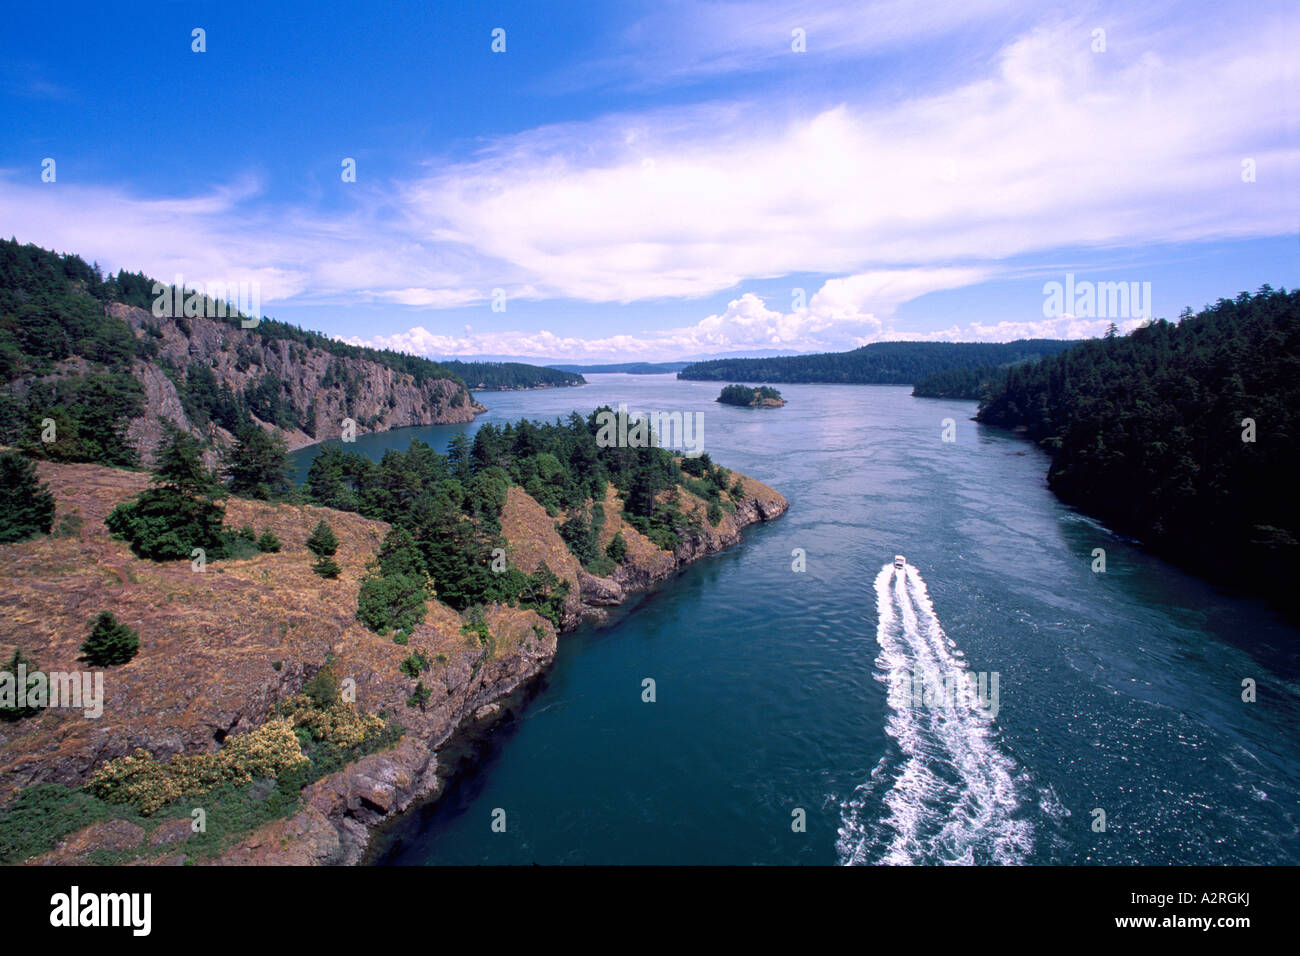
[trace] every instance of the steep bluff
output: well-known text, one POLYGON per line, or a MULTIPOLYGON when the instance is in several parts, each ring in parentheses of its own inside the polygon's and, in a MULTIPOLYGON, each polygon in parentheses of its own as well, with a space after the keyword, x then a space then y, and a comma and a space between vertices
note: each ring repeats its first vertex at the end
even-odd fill
POLYGON ((445 378, 426 378, 417 382, 413 375, 361 357, 338 355, 284 338, 268 339, 215 319, 156 317, 148 310, 113 302, 106 307, 109 314, 126 322, 137 338, 152 343, 150 360, 134 359, 130 370, 145 388, 145 414, 131 421, 126 434, 147 462, 164 437, 164 421, 225 443, 233 436, 216 422, 198 423, 190 421, 182 395, 189 369, 196 364, 210 370, 218 389, 228 387, 233 395, 243 395, 246 389, 261 387, 265 406, 278 410, 280 421, 265 421, 254 408, 249 411, 263 425, 281 427, 290 449, 341 436, 346 418, 356 422, 357 434, 407 426, 467 422, 484 410, 461 382, 445 378))
MULTIPOLYGON (((493 638, 486 644, 462 630, 462 616, 437 601, 403 647, 362 627, 355 618, 360 581, 389 525, 334 509, 231 499, 227 505, 227 524, 273 530, 284 544, 282 552, 214 563, 199 575, 185 562, 158 564, 139 560, 107 533, 102 520, 115 504, 143 490, 148 476, 93 465, 40 463, 39 470, 57 500, 56 524, 68 532, 0 548, 0 574, 9 582, 0 600, 0 649, 7 657, 18 646, 44 670, 76 670, 79 645, 96 612, 107 607, 141 635, 141 652, 133 661, 107 671, 104 715, 95 721, 63 709, 0 726, 0 806, 25 786, 50 782, 81 786, 98 765, 142 747, 157 757, 215 751, 226 738, 265 723, 277 702, 298 692, 330 656, 335 673, 355 680, 358 708, 392 714, 406 731, 396 746, 362 758, 305 788, 298 811, 246 834, 215 859, 195 858, 185 850, 188 820, 162 820, 149 830, 127 820, 105 820, 68 835, 33 863, 86 863, 95 851, 108 850, 153 863, 358 863, 364 858, 374 827, 439 794, 450 769, 439 758, 452 734, 489 724, 501 716, 510 698, 547 669, 556 654, 557 630, 533 611, 493 605, 484 617, 493 638), (329 582, 311 573, 306 537, 323 516, 340 538, 341 577, 329 582), (416 681, 401 670, 402 660, 418 652, 437 662, 420 679, 431 694, 422 708, 409 703, 416 681)), ((788 507, 780 493, 735 472, 745 486, 733 512, 684 534, 675 552, 661 550, 624 521, 612 487, 607 491, 602 546, 621 531, 629 557, 608 579, 587 574, 568 550, 545 509, 520 488, 511 486, 501 521, 513 562, 528 572, 544 561, 572 586, 560 631, 602 616, 634 590, 651 587, 697 559, 737 543, 745 526, 777 517, 788 507)), ((684 512, 704 516, 706 502, 679 488, 684 512)))

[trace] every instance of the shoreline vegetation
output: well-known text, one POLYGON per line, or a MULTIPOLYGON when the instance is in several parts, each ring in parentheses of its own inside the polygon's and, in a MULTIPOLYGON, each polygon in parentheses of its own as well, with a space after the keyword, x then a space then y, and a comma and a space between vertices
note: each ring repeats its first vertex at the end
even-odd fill
POLYGON ((489 390, 584 384, 582 375, 514 362, 440 362, 393 351, 353 345, 267 317, 254 318, 197 290, 166 287, 141 273, 106 274, 74 254, 60 254, 12 239, 0 244, 0 443, 19 446, 32 457, 122 465, 149 465, 171 427, 188 433, 202 442, 213 460, 247 423, 280 431, 291 449, 348 434, 363 434, 407 426, 467 422, 486 409, 474 399, 467 381, 489 390), (155 298, 163 300, 165 315, 154 315, 155 298))
POLYGON ((558 636, 586 620, 600 622, 630 594, 650 588, 688 564, 738 543, 743 527, 784 514, 787 501, 771 488, 701 457, 682 459, 663 449, 603 447, 596 441, 599 409, 587 418, 484 426, 441 456, 419 440, 376 461, 331 445, 316 456, 301 494, 288 486, 284 450, 258 428, 244 429, 218 475, 204 467, 199 440, 174 430, 161 448, 154 473, 82 463, 37 462, 37 469, 8 468, 17 485, 48 496, 56 507, 36 509, 20 542, 0 550, 0 566, 22 611, 23 642, 14 652, 30 669, 72 667, 70 636, 91 626, 78 617, 88 598, 109 607, 139 641, 134 657, 107 672, 116 704, 94 723, 42 706, 13 713, 0 728, 0 857, 9 862, 356 863, 365 856, 371 828, 440 793, 449 771, 439 763, 443 741, 498 720, 507 700, 551 666, 558 636), (186 814, 204 806, 210 828, 196 835, 186 814), (55 567, 64 569, 58 594, 39 586, 55 567), (52 733, 60 740, 55 758, 46 753, 52 733), (197 566, 189 559, 196 545, 206 556, 197 566), (183 687, 184 707, 171 703, 183 687))
POLYGON ((327 443, 300 489, 291 486, 286 451, 355 433, 470 420, 483 411, 465 384, 512 389, 585 385, 581 374, 517 363, 444 363, 350 345, 267 318, 254 322, 195 291, 172 289, 185 314, 156 316, 150 307, 154 282, 141 273, 106 276, 83 260, 11 241, 0 243, 0 499, 25 505, 6 514, 0 558, 12 610, 12 664, 31 673, 75 673, 78 653, 113 642, 97 661, 115 704, 92 722, 41 694, 0 709, 0 860, 7 862, 358 862, 372 826, 439 789, 439 745, 458 729, 491 721, 505 699, 549 667, 558 636, 672 575, 683 565, 738 543, 742 527, 783 514, 786 500, 763 484, 699 458, 682 460, 659 448, 603 448, 595 441, 595 419, 486 425, 441 456, 419 440, 377 462, 327 443), (188 813, 204 807, 208 828, 193 831, 188 813))
POLYGON ((846 352, 740 359, 717 359, 692 363, 677 374, 678 379, 700 381, 732 381, 756 380, 772 383, 870 384, 913 384, 929 375, 946 370, 1008 364, 1055 354, 1071 347, 1076 342, 1064 340, 1033 339, 1004 343, 908 342, 878 342, 846 352))
POLYGON ((753 387, 737 384, 725 386, 715 401, 719 403, 735 406, 757 408, 782 407, 787 404, 777 389, 766 386, 753 387))
POLYGON ((1010 430, 1037 444, 1052 456, 1047 482, 1058 498, 1101 520, 1116 531, 1140 539, 1150 551, 1202 577, 1269 600, 1293 620, 1300 618, 1300 602, 1293 584, 1300 571, 1300 507, 1294 493, 1300 457, 1300 292, 1264 286, 1255 293, 1220 300, 1196 313, 1186 309, 1177 323, 1159 319, 1129 333, 1083 342, 1063 353, 1001 370, 984 386, 976 420, 1010 430))

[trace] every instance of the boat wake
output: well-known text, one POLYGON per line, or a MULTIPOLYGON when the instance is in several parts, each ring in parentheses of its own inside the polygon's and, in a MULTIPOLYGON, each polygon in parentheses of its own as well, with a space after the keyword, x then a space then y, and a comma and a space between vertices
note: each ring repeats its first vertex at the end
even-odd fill
POLYGON ((996 682, 987 674, 979 685, 956 646, 943 631, 921 575, 914 567, 886 564, 876 578, 879 650, 876 678, 890 687, 886 730, 894 745, 850 799, 841 803, 842 818, 836 847, 842 864, 1015 864, 1024 862, 1034 849, 1033 825, 1017 816, 1027 783, 1014 761, 1002 751, 995 734, 996 682))

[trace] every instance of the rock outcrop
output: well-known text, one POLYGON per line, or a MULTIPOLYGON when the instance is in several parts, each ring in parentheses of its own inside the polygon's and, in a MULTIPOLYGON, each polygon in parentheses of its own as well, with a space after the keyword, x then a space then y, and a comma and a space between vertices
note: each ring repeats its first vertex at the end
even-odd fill
MULTIPOLYGON (((283 338, 269 339, 212 318, 158 318, 145 309, 114 303, 106 311, 126 322, 138 338, 148 338, 157 353, 147 361, 136 359, 131 372, 144 386, 146 412, 129 424, 126 436, 147 463, 163 439, 167 422, 198 435, 202 430, 189 420, 178 389, 191 365, 198 363, 211 371, 218 387, 228 385, 236 395, 266 379, 274 383, 293 423, 279 423, 290 449, 341 436, 346 418, 355 422, 357 434, 406 426, 466 422, 485 409, 460 382, 444 378, 428 378, 418 381, 410 374, 362 357, 337 355, 283 338)), ((213 424, 209 432, 224 444, 232 436, 213 424)))
MULTIPOLYGON (((81 643, 98 611, 108 609, 141 635, 138 657, 106 673, 103 717, 88 720, 80 711, 50 709, 17 723, 0 723, 0 806, 25 787, 46 781, 81 786, 99 764, 142 747, 161 760, 176 753, 214 752, 227 737, 260 726, 280 700, 297 693, 329 657, 336 675, 354 679, 359 708, 395 715, 406 731, 395 747, 362 758, 304 789, 300 810, 242 837, 212 863, 352 864, 363 860, 374 827, 439 794, 451 768, 440 765, 439 752, 456 732, 491 724, 508 712, 511 699, 550 666, 556 653, 557 629, 533 611, 495 605, 485 612, 491 642, 463 630, 460 614, 435 601, 404 647, 367 630, 355 620, 360 581, 388 526, 380 522, 326 508, 229 500, 226 524, 273 531, 283 543, 282 552, 211 564, 199 574, 187 562, 155 563, 136 559, 102 524, 111 507, 144 489, 147 475, 91 465, 40 463, 38 469, 57 499, 56 525, 70 531, 0 548, 0 653, 7 658, 17 647, 43 671, 76 670, 81 643), (312 574, 305 540, 322 517, 336 530, 342 574, 332 582, 312 574), (416 652, 435 662, 419 679, 430 693, 422 708, 411 703, 416 681, 401 670, 402 661, 416 652)), ((736 543, 744 526, 778 517, 788 507, 781 494, 739 474, 746 493, 715 527, 707 523, 705 502, 680 489, 682 507, 700 517, 700 528, 685 535, 675 553, 661 550, 624 521, 612 487, 607 494, 601 546, 622 532, 629 557, 609 578, 583 571, 556 531, 556 520, 520 488, 511 487, 501 521, 513 562, 528 572, 545 563, 571 586, 560 630, 601 618, 631 592, 652 586, 691 562, 736 543)), ((150 831, 119 821, 100 822, 68 836, 34 863, 85 863, 98 848, 157 864, 186 862, 187 820, 163 821, 150 831)))

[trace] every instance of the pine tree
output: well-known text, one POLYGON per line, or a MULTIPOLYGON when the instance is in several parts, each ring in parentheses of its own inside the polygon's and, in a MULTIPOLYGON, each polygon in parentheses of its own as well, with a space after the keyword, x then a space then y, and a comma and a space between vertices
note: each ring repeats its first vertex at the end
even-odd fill
POLYGON ((610 541, 606 548, 606 556, 618 564, 623 564, 627 558, 627 544, 620 529, 610 541))
POLYGON ((158 452, 153 485, 132 501, 117 506, 104 521, 113 534, 127 541, 136 555, 158 561, 190 559, 195 549, 202 549, 209 559, 223 556, 226 546, 223 524, 224 510, 211 497, 217 486, 216 479, 202 463, 200 444, 187 434, 174 429, 167 442, 158 452))
POLYGON ((322 519, 307 540, 306 544, 309 550, 318 557, 311 569, 320 576, 331 579, 338 577, 342 569, 333 558, 338 546, 338 539, 329 524, 322 519))
POLYGON ((137 654, 139 646, 139 639, 137 633, 125 625, 118 623, 111 612, 105 611, 100 613, 87 640, 82 644, 83 659, 92 665, 104 667, 125 664, 137 654))
POLYGON ((0 452, 0 543, 21 541, 37 534, 48 534, 53 522, 55 502, 46 485, 40 482, 33 464, 15 451, 0 452))
POLYGON ((307 540, 306 545, 310 551, 319 558, 333 556, 337 550, 339 542, 331 527, 325 520, 321 519, 307 540))
POLYGON ((155 484, 188 497, 210 496, 217 486, 215 477, 202 461, 202 447, 197 439, 178 429, 173 428, 157 454, 154 468, 155 484))
POLYGON ((240 428, 235 443, 227 454, 225 468, 228 486, 234 494, 265 500, 271 500, 284 497, 292 488, 287 457, 287 446, 280 432, 269 432, 250 422, 240 428))

